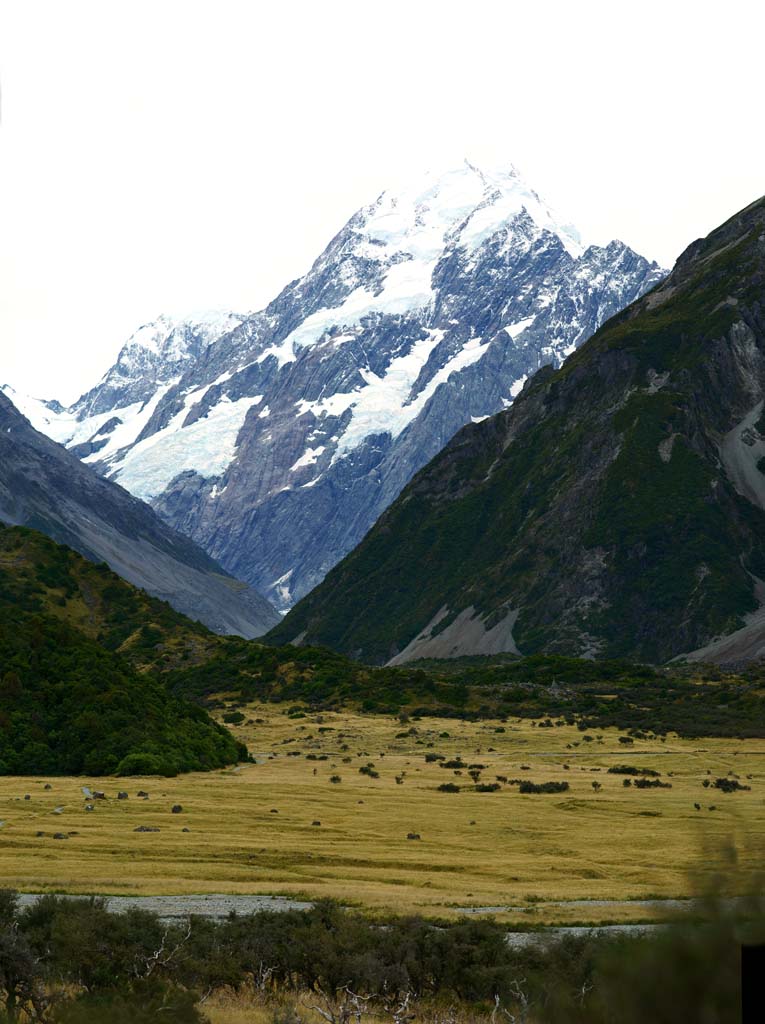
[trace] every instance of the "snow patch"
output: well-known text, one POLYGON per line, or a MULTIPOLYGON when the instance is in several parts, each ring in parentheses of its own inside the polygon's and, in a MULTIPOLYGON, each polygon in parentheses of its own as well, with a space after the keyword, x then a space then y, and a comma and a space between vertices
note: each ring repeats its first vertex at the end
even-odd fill
POLYGON ((514 341, 528 328, 533 324, 536 319, 536 315, 517 321, 514 323, 504 326, 503 329, 511 338, 514 341))
POLYGON ((444 331, 435 328, 423 339, 416 342, 407 354, 392 360, 383 376, 379 376, 367 368, 360 371, 367 386, 345 397, 356 399, 351 402, 352 416, 348 426, 340 438, 332 463, 360 444, 366 438, 375 434, 387 434, 393 438, 397 437, 412 420, 416 418, 440 385, 446 382, 453 373, 458 373, 482 357, 490 345, 479 338, 472 338, 439 370, 416 396, 411 396, 412 387, 433 350, 442 339, 444 331))
POLYGON ((528 379, 528 375, 525 375, 520 378, 514 382, 510 389, 510 394, 513 399, 520 393, 528 379))
POLYGON ((289 471, 293 472, 301 468, 309 466, 314 464, 325 450, 325 446, 319 446, 315 448, 308 448, 304 453, 291 467, 289 471))
POLYGON ((110 475, 140 499, 150 500, 160 494, 179 473, 191 470, 205 478, 221 476, 235 456, 238 436, 249 409, 260 401, 261 395, 232 401, 225 397, 211 409, 206 416, 181 429, 179 420, 186 417, 186 407, 177 414, 166 427, 135 445, 110 475))

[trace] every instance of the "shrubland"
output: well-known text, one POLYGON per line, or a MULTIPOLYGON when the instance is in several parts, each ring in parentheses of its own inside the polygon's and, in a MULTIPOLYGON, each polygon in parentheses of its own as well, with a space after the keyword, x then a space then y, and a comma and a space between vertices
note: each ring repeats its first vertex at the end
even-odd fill
POLYGON ((167 922, 140 909, 113 915, 101 899, 74 900, 49 895, 21 911, 12 892, 0 892, 0 995, 6 1022, 46 1021, 69 1024, 171 1021, 175 1024, 264 1019, 279 1024, 324 1020, 326 1024, 417 1021, 448 1024, 463 1020, 544 1022, 548 1024, 674 1022, 681 1006, 684 1020, 736 1021, 740 994, 739 945, 762 938, 765 922, 761 900, 733 909, 720 901, 704 906, 704 926, 680 920, 660 933, 615 938, 604 933, 517 945, 507 942, 504 929, 490 921, 464 921, 445 926, 413 917, 374 922, 324 900, 308 911, 267 912, 215 922, 198 918, 167 922), (218 1016, 217 1007, 231 1003, 234 995, 238 1015, 218 1016))

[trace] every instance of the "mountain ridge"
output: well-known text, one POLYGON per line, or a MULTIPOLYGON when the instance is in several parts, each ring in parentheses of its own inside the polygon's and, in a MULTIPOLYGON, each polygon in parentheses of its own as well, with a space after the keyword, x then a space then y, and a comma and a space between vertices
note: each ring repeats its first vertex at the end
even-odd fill
POLYGON ((760 607, 759 584, 765 569, 765 492, 756 463, 765 450, 757 425, 765 388, 765 200, 759 200, 686 249, 670 276, 613 318, 556 370, 544 369, 530 380, 510 409, 481 423, 469 425, 415 478, 358 547, 268 635, 275 642, 323 643, 365 661, 398 663, 416 657, 511 651, 630 657, 658 661, 696 650, 749 625, 760 607))
POLYGON ((0 520, 8 524, 32 526, 61 543, 65 543, 93 561, 108 563, 120 576, 219 632, 234 632, 250 637, 261 634, 278 619, 271 605, 242 582, 231 577, 198 546, 166 525, 147 505, 81 463, 76 456, 36 430, 4 394, 0 393, 0 520))

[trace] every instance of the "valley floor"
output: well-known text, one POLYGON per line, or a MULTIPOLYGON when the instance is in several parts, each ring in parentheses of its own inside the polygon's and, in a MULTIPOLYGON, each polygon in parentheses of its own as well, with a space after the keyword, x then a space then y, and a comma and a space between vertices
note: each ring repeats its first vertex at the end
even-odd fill
POLYGON ((676 908, 652 901, 691 896, 719 869, 731 869, 726 850, 736 845, 738 878, 761 867, 765 817, 765 740, 651 738, 623 745, 615 728, 585 735, 573 726, 541 727, 528 720, 465 722, 453 719, 424 719, 403 724, 391 717, 329 712, 296 716, 286 704, 239 707, 246 721, 232 730, 246 742, 258 761, 225 771, 163 779, 0 778, 0 886, 31 892, 49 891, 132 895, 181 894, 270 894, 305 900, 328 897, 381 914, 414 912, 445 918, 480 912, 518 926, 660 920, 676 908), (482 765, 480 784, 495 783, 496 776, 540 782, 569 782, 567 793, 520 794, 516 785, 502 783, 499 791, 476 793, 467 765, 482 765), (606 769, 621 764, 654 769, 671 788, 637 789, 606 769), (734 773, 749 790, 725 793, 702 784, 734 773), (424 757, 433 753, 466 761, 465 768, 444 768, 424 757), (86 812, 82 785, 107 793, 86 812), (447 782, 460 786, 460 792, 438 791, 447 782), (130 793, 128 800, 116 800, 120 788, 130 793))

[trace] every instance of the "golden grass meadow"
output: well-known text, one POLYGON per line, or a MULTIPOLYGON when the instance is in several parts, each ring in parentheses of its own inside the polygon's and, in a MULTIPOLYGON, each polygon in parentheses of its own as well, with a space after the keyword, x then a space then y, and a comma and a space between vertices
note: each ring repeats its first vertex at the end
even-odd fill
POLYGON ((762 864, 757 839, 765 836, 765 740, 655 738, 623 745, 615 728, 585 735, 570 725, 544 729, 527 720, 469 722, 428 718, 403 724, 393 717, 327 712, 291 718, 285 705, 247 705, 244 724, 233 729, 258 760, 235 769, 166 779, 0 778, 0 885, 22 891, 138 895, 218 893, 279 895, 305 899, 329 897, 376 914, 419 913, 449 920, 471 910, 519 925, 648 920, 662 912, 634 901, 691 896, 694 878, 716 870, 722 849, 734 842, 739 852, 739 870, 754 871, 762 864), (467 771, 425 762, 427 752, 482 765, 480 783, 493 783, 498 776, 570 783, 568 792, 522 795, 513 784, 488 793, 475 792, 467 771), (606 769, 620 763, 655 769, 672 788, 637 789, 606 769), (702 783, 733 773, 751 790, 723 793, 702 783), (82 785, 107 793, 86 812, 82 785), (437 790, 445 781, 462 787, 456 794, 437 790), (378 779, 358 772, 370 763, 378 779), (135 832, 140 826, 158 828, 159 832, 135 832), (128 800, 116 800, 120 789, 129 793, 128 800))

